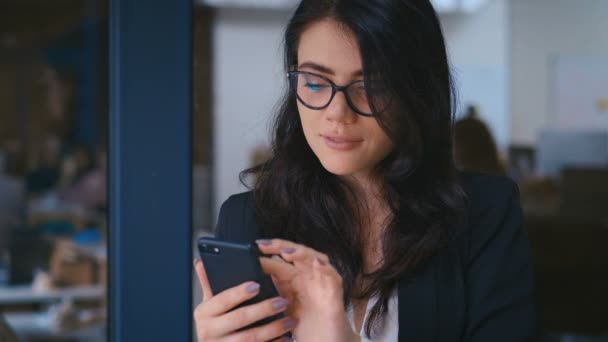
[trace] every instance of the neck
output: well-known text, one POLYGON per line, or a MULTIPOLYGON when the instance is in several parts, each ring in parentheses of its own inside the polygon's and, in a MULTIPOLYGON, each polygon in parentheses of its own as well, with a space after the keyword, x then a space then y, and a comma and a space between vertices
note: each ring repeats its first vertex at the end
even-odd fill
POLYGON ((368 272, 378 267, 381 261, 382 245, 382 235, 391 213, 386 201, 384 194, 382 182, 371 177, 353 176, 346 179, 347 183, 352 187, 355 193, 360 200, 354 203, 359 207, 361 230, 364 253, 364 271, 368 272))
POLYGON ((368 205, 372 203, 379 202, 379 199, 382 199, 382 182, 378 178, 374 177, 369 173, 363 174, 358 174, 346 176, 343 178, 353 189, 359 198, 363 199, 366 204, 368 205))

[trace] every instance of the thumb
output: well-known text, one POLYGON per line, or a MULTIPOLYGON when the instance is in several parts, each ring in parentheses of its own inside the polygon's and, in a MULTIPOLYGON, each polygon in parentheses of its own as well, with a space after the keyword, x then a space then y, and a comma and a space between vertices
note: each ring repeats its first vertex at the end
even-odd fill
POLYGON ((203 302, 207 301, 213 296, 209 282, 206 273, 205 269, 203 264, 199 258, 197 258, 194 263, 194 267, 200 284, 203 296, 203 302))

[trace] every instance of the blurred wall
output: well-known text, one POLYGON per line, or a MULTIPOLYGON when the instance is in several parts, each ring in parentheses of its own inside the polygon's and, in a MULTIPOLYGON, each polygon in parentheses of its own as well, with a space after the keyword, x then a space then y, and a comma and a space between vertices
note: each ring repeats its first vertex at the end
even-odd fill
POLYGON ((282 33, 290 14, 285 11, 225 9, 218 9, 213 20, 212 32, 213 74, 212 79, 213 105, 213 142, 214 212, 213 219, 216 220, 221 203, 231 195, 246 190, 239 182, 238 173, 249 166, 252 152, 256 146, 268 144, 268 123, 285 85, 281 47, 282 33))
POLYGON ((489 126, 499 146, 505 148, 510 142, 509 93, 509 86, 508 19, 509 9, 507 0, 491 0, 476 12, 471 14, 445 15, 441 17, 442 24, 458 94, 459 103, 458 114, 465 110, 467 105, 473 103, 477 105, 481 117, 489 126))
POLYGON ((591 56, 600 55, 608 57, 608 1, 604 0, 511 0, 511 50, 510 48, 512 79, 511 87, 512 119, 512 138, 514 143, 531 144, 536 142, 538 131, 550 124, 555 119, 550 110, 550 73, 552 59, 559 55, 591 56))

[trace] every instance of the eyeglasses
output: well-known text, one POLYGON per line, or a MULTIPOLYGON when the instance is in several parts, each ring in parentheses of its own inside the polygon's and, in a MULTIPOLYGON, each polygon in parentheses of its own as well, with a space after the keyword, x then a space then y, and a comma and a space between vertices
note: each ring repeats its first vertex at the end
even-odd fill
POLYGON ((363 116, 370 117, 375 115, 374 110, 378 113, 383 112, 388 106, 390 102, 390 98, 377 87, 372 87, 362 80, 354 81, 344 86, 339 86, 326 77, 312 73, 303 71, 292 71, 287 73, 291 86, 295 91, 297 99, 306 107, 315 110, 321 110, 327 108, 335 96, 337 92, 343 92, 350 108, 356 113, 363 116), (373 101, 373 105, 369 102, 373 101))

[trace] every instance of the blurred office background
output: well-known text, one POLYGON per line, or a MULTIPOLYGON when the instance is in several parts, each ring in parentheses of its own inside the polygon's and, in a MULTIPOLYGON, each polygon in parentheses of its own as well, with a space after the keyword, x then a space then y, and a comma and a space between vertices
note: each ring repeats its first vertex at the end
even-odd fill
POLYGON ((10 341, 9 335, 21 341, 71 341, 76 340, 105 341, 106 217, 107 56, 107 22, 105 2, 93 0, 67 0, 51 1, 27 0, 23 1, 1 1, 0 6, 0 318, 0 341, 10 341))
MULTIPOLYGON (((436 0, 449 50, 459 95, 458 121, 455 134, 455 154, 460 168, 507 175, 519 183, 534 260, 541 336, 543 341, 607 341, 608 333, 608 119, 608 0, 436 0)), ((0 4, 0 255, 0 335, 15 334, 20 341, 106 341, 105 282, 107 215, 106 177, 108 34, 107 2, 103 0, 6 0, 0 4)), ((212 234, 220 204, 231 194, 247 190, 239 182, 238 173, 267 155, 269 121, 284 87, 281 42, 283 29, 297 1, 291 0, 196 0, 194 4, 192 224, 194 241, 198 235, 212 234)), ((199 286, 194 286, 194 302, 200 299, 199 286)), ((150 150, 160 148, 151 140, 150 150)))

